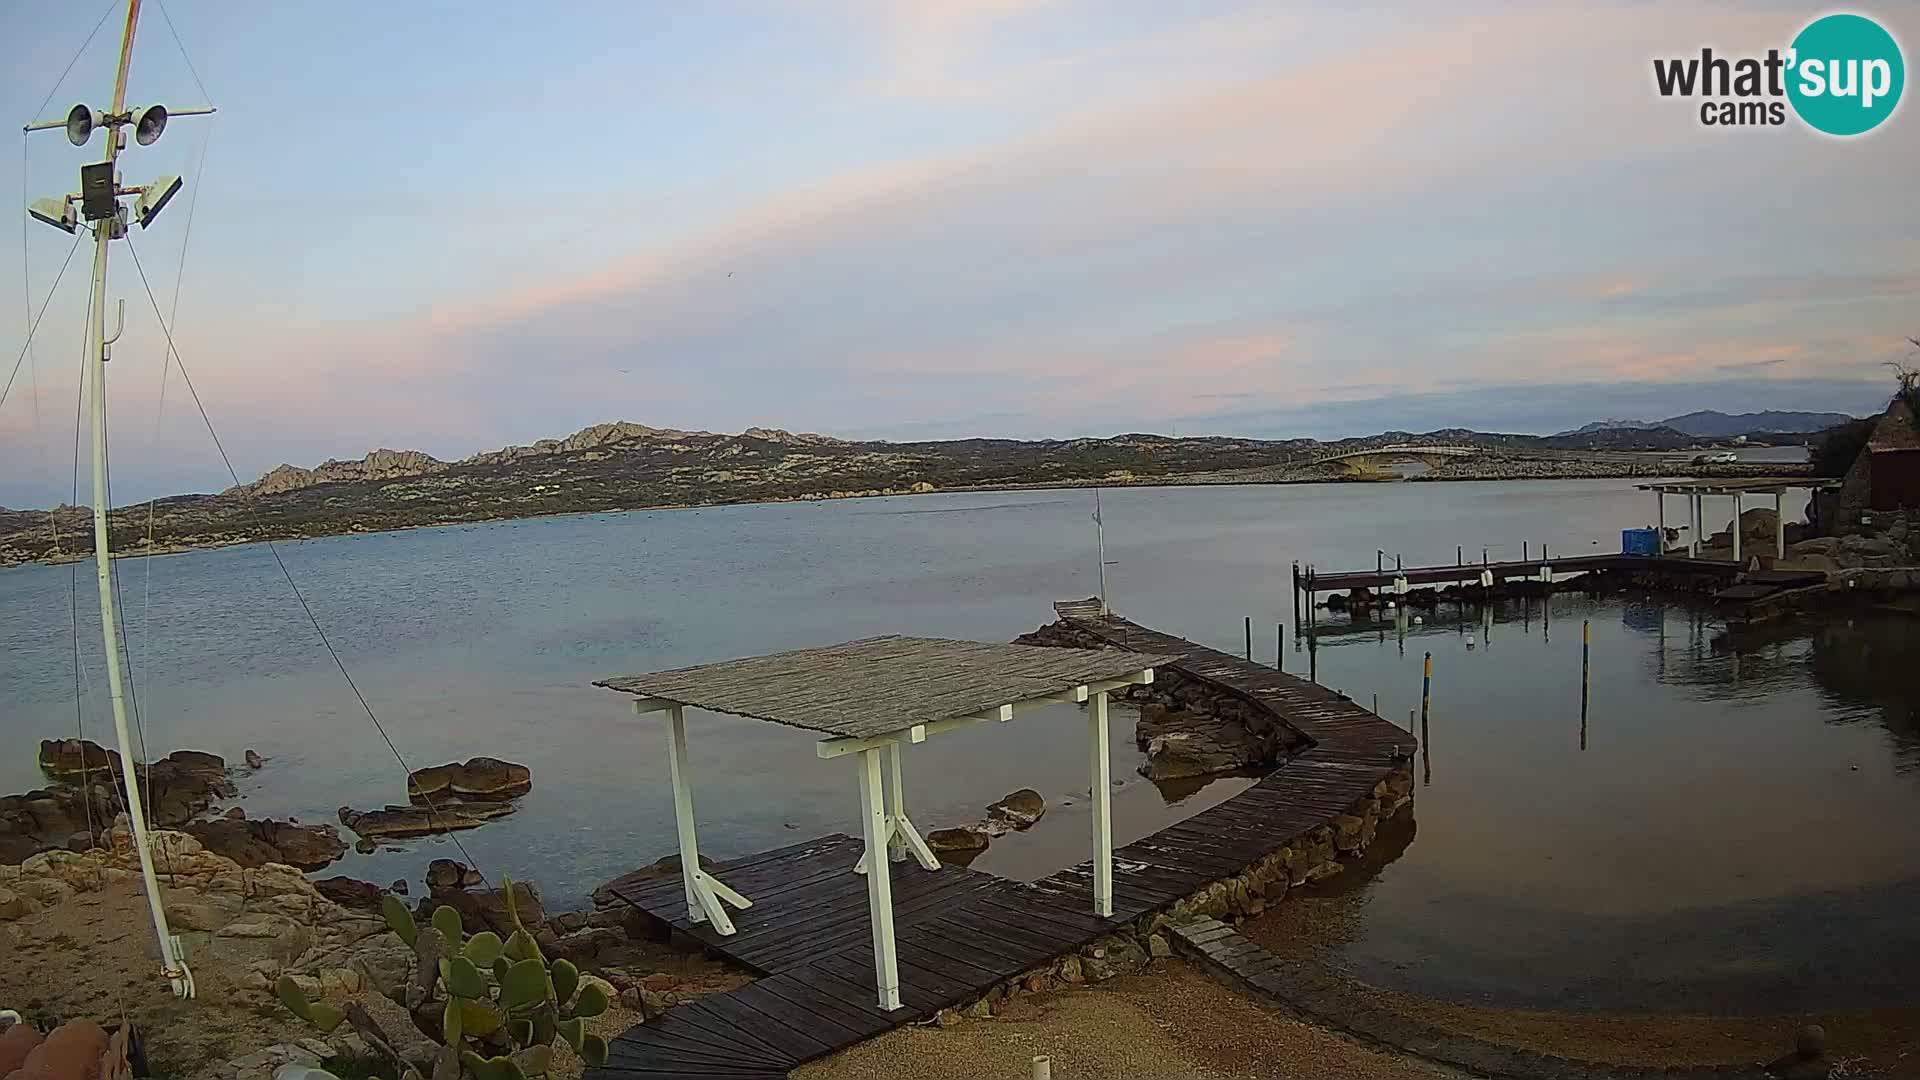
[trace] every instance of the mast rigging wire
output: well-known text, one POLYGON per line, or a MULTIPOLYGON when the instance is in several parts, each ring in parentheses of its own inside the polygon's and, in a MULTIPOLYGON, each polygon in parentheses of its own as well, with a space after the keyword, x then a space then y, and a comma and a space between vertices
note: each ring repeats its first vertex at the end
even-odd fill
MULTIPOLYGON (((293 595, 346 684, 402 769, 411 777, 412 770, 348 670, 291 574, 272 539, 263 536, 262 541, 268 549, 293 595)), ((132 240, 131 233, 126 238, 136 269, 175 362, 179 366, 183 381, 234 484, 240 487, 241 481, 180 356, 132 240)), ((465 860, 481 877, 484 884, 491 884, 453 830, 448 827, 446 835, 465 860)), ((434 818, 445 828, 447 822, 431 797, 422 792, 421 798, 434 818)), ((245 504, 257 530, 264 532, 264 526, 250 498, 245 504)))
MULTIPOLYGON (((31 347, 38 328, 80 243, 81 234, 76 231, 74 241, 58 273, 28 331, 25 341, 13 367, 4 389, 0 389, 0 406, 3 406, 31 347)), ((91 300, 88 308, 91 312, 91 300)))

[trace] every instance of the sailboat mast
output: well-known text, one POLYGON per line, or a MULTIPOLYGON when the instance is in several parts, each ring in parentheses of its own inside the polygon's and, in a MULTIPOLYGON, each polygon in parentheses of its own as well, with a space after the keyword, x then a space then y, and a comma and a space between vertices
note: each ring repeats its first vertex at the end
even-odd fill
POLYGON ((1098 551, 1100 612, 1102 616, 1108 615, 1106 580, 1106 564, 1104 541, 1104 526, 1100 503, 1100 489, 1096 487, 1095 492, 1096 509, 1093 516, 1096 524, 1098 551))
MULTIPOLYGON (((162 974, 170 980, 177 996, 191 996, 191 981, 177 957, 155 873, 128 722, 109 547, 107 466, 108 438, 106 423, 106 365, 110 341, 106 333, 106 293, 110 243, 116 230, 126 227, 119 214, 95 222, 89 361, 92 441, 92 495, 94 550, 106 671, 117 742, 122 764, 121 779, 162 964, 162 974)), ((113 116, 124 113, 126 86, 141 0, 129 0, 110 111, 113 116)), ((112 170, 120 148, 123 129, 114 125, 107 130, 105 161, 112 170)), ((119 189, 119 178, 114 171, 114 186, 119 189)))

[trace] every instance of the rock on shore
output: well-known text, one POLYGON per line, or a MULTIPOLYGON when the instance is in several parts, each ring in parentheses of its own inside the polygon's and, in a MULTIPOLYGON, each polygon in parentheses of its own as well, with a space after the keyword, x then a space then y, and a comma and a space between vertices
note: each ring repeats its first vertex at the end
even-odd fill
POLYGON ((276 863, 294 866, 305 871, 320 870, 344 855, 348 848, 332 825, 304 825, 268 819, 223 818, 207 821, 189 822, 182 830, 195 837, 207 849, 233 860, 240 866, 254 868, 276 863))
POLYGON ((477 756, 463 763, 459 762, 416 770, 408 775, 408 793, 410 800, 417 802, 431 800, 436 803, 448 799, 493 801, 515 798, 531 790, 531 772, 526 766, 487 756, 477 756))

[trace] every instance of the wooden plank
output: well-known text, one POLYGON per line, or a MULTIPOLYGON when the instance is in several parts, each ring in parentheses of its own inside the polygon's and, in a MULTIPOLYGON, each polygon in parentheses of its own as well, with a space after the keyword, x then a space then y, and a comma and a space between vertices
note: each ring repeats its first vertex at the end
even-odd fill
POLYGON ((937 942, 930 939, 914 941, 903 938, 895 942, 900 957, 920 967, 956 981, 965 988, 990 986, 1018 970, 1019 965, 977 953, 971 959, 964 955, 966 950, 951 946, 945 949, 939 948, 937 942))
MULTIPOLYGON (((1042 946, 1015 941, 999 926, 992 932, 968 924, 953 917, 944 918, 921 925, 932 934, 937 934, 940 942, 995 957, 1002 964, 1014 964, 1022 969, 1034 967, 1056 955, 1052 943, 1042 946)), ((944 951, 945 947, 934 945, 944 951)))
POLYGON ((641 1027, 638 1031, 656 1024, 666 1023, 669 1019, 721 1040, 720 1045, 738 1045, 743 1056, 789 1068, 793 1059, 784 1049, 741 1027, 734 1016, 715 1009, 712 1004, 725 995, 708 995, 693 1003, 673 1007, 665 1016, 641 1027))
POLYGON ((707 996, 700 1002, 715 1014, 738 1025, 742 1032, 776 1048, 794 1064, 828 1053, 836 1047, 808 1033, 795 1030, 764 1013, 745 1004, 733 993, 707 996))
MULTIPOLYGON (((868 1000, 877 1000, 877 992, 870 944, 860 950, 857 956, 851 950, 815 957, 809 965, 831 972, 859 988, 868 1000)), ((920 1015, 930 1016, 948 1003, 948 999, 929 987, 909 978, 906 965, 901 965, 902 982, 900 990, 903 1003, 920 1015)))
MULTIPOLYGON (((617 1039, 609 1043, 608 1064, 628 1073, 650 1073, 664 1071, 701 1073, 713 1075, 764 1075, 770 1072, 783 1072, 788 1066, 701 1045, 686 1043, 658 1032, 643 1032, 645 1039, 617 1039)), ((637 1031, 657 1025, 644 1023, 637 1031)))
POLYGON ((760 980, 754 984, 766 993, 777 996, 808 1012, 817 1014, 853 1032, 857 1041, 891 1029, 895 1022, 866 998, 858 996, 844 998, 821 988, 816 978, 817 973, 810 966, 760 980))
POLYGON ((985 936, 1009 943, 1014 946, 1043 954, 1048 960, 1074 948, 1078 945, 1069 943, 1072 937, 1078 937, 1078 931, 1070 932, 1050 924, 1039 924, 1028 918, 1024 910, 1017 914, 997 909, 985 910, 971 907, 943 914, 942 920, 971 928, 985 936))
POLYGON ((823 1053, 866 1037, 865 1025, 848 1024, 836 1018, 793 1002, 769 989, 765 984, 771 980, 763 979, 735 989, 727 995, 730 999, 820 1043, 823 1053))

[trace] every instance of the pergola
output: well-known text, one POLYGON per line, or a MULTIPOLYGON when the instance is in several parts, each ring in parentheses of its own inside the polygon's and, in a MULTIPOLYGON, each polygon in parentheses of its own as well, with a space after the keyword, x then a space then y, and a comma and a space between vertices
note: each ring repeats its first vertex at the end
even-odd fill
POLYGON ((708 922, 721 936, 735 933, 725 906, 744 910, 753 902, 701 868, 683 711, 688 707, 745 716, 819 732, 815 756, 825 759, 856 755, 864 853, 854 872, 865 874, 879 1007, 890 1011, 901 1007, 894 933, 889 863, 911 855, 929 871, 941 866, 906 810, 900 756, 903 746, 961 726, 1009 721, 1026 710, 1058 703, 1087 703, 1093 851, 1093 910, 1105 918, 1113 913, 1111 811, 1107 693, 1153 680, 1153 667, 1176 659, 1112 649, 1094 650, 991 644, 889 635, 840 644, 600 681, 597 685, 634 695, 637 713, 665 712, 681 871, 690 922, 708 922))
POLYGON ((1666 499, 1667 495, 1681 495, 1687 497, 1690 514, 1688 557, 1698 557, 1702 538, 1703 499, 1709 496, 1729 496, 1733 499, 1732 558, 1737 564, 1741 559, 1741 531, 1739 523, 1745 497, 1749 495, 1772 495, 1776 513, 1775 558, 1785 557, 1785 525, 1783 502, 1785 491, 1800 489, 1817 490, 1839 486, 1837 481, 1823 478, 1794 477, 1788 478, 1714 479, 1680 480, 1637 485, 1641 489, 1656 493, 1658 526, 1661 530, 1663 554, 1666 499))

